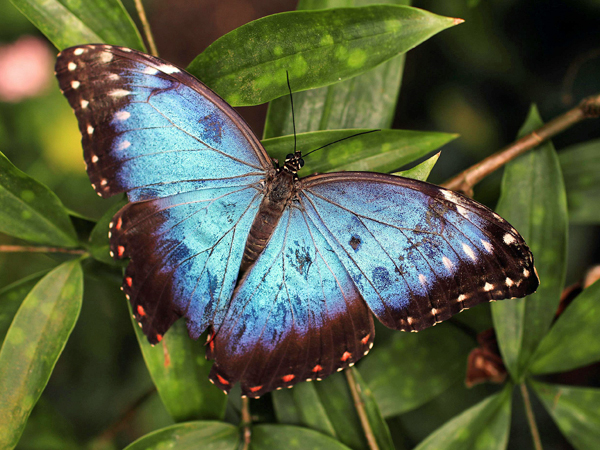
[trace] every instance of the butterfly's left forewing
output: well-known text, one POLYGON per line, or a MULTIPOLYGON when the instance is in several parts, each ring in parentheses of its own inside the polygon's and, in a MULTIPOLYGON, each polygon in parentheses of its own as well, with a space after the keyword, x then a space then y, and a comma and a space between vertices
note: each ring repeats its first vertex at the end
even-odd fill
POLYGON ((215 337, 209 344, 208 356, 215 359, 210 379, 222 389, 229 391, 234 383, 240 381, 243 394, 255 397, 275 389, 292 386, 300 381, 323 378, 354 363, 371 348, 374 336, 373 320, 367 306, 344 268, 328 243, 297 205, 292 204, 284 213, 264 251, 236 289, 229 309, 215 337))
POLYGON ((88 173, 95 191, 103 197, 126 192, 130 201, 114 218, 110 226, 111 252, 115 258, 131 258, 125 274, 123 289, 131 301, 135 315, 151 343, 156 343, 179 316, 186 317, 190 334, 196 338, 209 324, 217 328, 225 312, 236 282, 247 236, 263 195, 265 176, 273 166, 262 146, 236 111, 191 75, 161 59, 126 48, 99 44, 74 47, 62 51, 57 60, 56 72, 60 87, 77 115, 88 173))

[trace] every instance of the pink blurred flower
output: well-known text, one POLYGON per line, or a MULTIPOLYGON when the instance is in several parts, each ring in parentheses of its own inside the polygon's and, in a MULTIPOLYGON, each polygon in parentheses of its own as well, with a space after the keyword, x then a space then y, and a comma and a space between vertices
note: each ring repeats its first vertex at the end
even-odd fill
POLYGON ((11 102, 17 102, 29 97, 40 95, 50 86, 53 72, 53 62, 54 58, 49 46, 43 39, 32 36, 25 36, 10 44, 0 45, 0 101, 11 102))

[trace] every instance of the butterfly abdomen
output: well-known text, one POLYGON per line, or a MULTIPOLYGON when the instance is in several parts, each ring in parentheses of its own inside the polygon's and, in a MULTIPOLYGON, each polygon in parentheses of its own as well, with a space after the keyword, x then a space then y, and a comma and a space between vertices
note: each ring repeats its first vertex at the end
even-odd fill
POLYGON ((264 249, 272 235, 287 205, 294 194, 294 189, 295 175, 286 171, 281 171, 276 174, 274 178, 266 181, 266 192, 250 230, 246 244, 242 261, 240 268, 240 278, 247 270, 257 259, 264 249))

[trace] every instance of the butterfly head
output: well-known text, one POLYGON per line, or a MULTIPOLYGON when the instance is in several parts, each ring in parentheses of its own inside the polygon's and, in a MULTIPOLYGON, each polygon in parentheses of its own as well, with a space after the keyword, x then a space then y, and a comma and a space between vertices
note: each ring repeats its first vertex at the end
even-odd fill
POLYGON ((297 151, 295 153, 291 153, 287 155, 285 161, 283 169, 294 174, 296 174, 304 165, 304 161, 301 156, 301 152, 297 151))

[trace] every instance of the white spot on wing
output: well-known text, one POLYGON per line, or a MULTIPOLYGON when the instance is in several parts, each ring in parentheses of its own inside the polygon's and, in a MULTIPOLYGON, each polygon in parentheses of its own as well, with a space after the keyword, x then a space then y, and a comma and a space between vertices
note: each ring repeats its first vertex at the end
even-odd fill
POLYGON ((465 243, 463 243, 462 246, 462 248, 465 253, 468 257, 474 261, 477 261, 477 258, 473 250, 470 246, 465 243))
POLYGON ((424 274, 419 274, 418 278, 419 278, 420 283, 425 287, 427 284, 427 279, 424 274))
POLYGON ((181 71, 177 68, 171 65, 165 64, 162 65, 158 67, 158 69, 163 72, 168 74, 177 73, 181 71))
POLYGON ((67 66, 68 70, 71 71, 75 70, 77 68, 77 64, 73 62, 69 62, 67 66))
POLYGON ((84 53, 84 49, 82 48, 78 48, 74 50, 74 54, 78 56, 84 53))
POLYGON ((514 285, 514 281, 510 278, 507 277, 505 280, 505 282, 506 286, 510 287, 514 285))
POLYGON ((108 78, 111 80, 118 80, 120 78, 118 74, 114 73, 112 73, 108 75, 108 78))
POLYGON ((109 63, 113 58, 113 54, 109 52, 103 52, 100 57, 100 61, 103 63, 109 63))
POLYGON ((503 236, 503 240, 505 244, 510 245, 515 243, 516 241, 515 237, 510 234, 511 233, 507 233, 503 236))
POLYGON ((91 159, 92 163, 97 163, 99 159, 97 155, 93 155, 91 159))
POLYGON ((108 182, 106 179, 102 179, 100 184, 102 185, 100 186, 105 186, 109 183, 108 182))
POLYGON ((119 111, 114 114, 114 119, 121 121, 123 121, 127 119, 132 115, 127 111, 121 110, 123 111, 119 111))
POLYGON ((458 301, 461 302, 465 301, 467 299, 466 295, 462 294, 460 294, 458 298, 458 301))
POLYGON ((88 125, 87 128, 87 132, 89 135, 93 134, 94 130, 94 129, 95 128, 90 125, 88 125))
POLYGON ((132 50, 130 48, 122 47, 119 49, 125 52, 131 52, 132 50))
POLYGON ((124 150, 130 147, 131 146, 131 142, 127 140, 124 141, 119 143, 119 144, 116 149, 117 151, 124 150))
POLYGON ((445 199, 455 203, 459 202, 460 200, 452 191, 446 190, 442 190, 441 192, 443 196, 445 199))
POLYGON ((454 265, 453 265, 452 261, 448 258, 444 256, 442 259, 443 263, 447 270, 451 271, 452 270, 454 265))
POLYGON ((529 277, 530 273, 529 270, 525 269, 523 269, 523 273, 524 277, 529 277))
POLYGON ((74 89, 78 89, 79 88, 81 83, 79 81, 75 80, 74 79, 71 83, 71 87, 74 89))
POLYGON ((485 249, 488 253, 492 253, 493 249, 493 248, 492 244, 488 241, 483 239, 481 239, 481 243, 482 243, 485 249))
POLYGON ((456 205, 456 209, 458 213, 464 217, 467 217, 469 211, 463 207, 459 205, 456 205))
POLYGON ((86 109, 89 104, 89 101, 82 99, 80 103, 82 108, 86 109))
POLYGON ((488 292, 494 289, 494 286, 491 284, 486 282, 484 286, 484 291, 488 292))
POLYGON ((122 97, 126 96, 130 94, 130 91, 122 89, 117 89, 112 91, 108 94, 114 97, 122 97))
POLYGON ((156 68, 148 66, 143 71, 143 73, 150 75, 154 75, 159 72, 158 71, 156 68))

